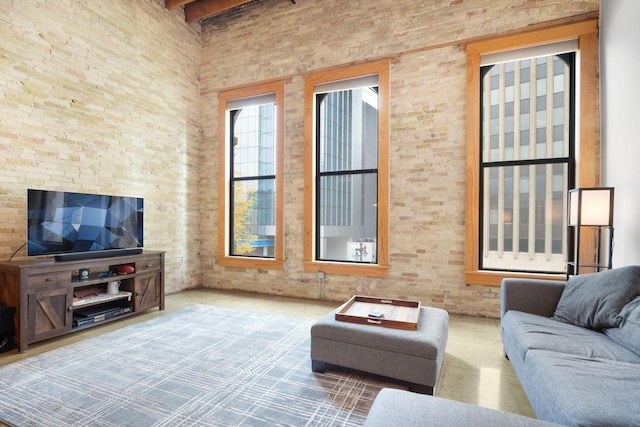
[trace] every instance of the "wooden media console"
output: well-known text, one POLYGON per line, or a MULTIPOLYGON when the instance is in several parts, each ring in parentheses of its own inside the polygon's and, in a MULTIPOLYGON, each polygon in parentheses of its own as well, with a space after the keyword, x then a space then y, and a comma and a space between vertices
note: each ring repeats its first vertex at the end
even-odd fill
POLYGON ((154 307, 164 310, 164 252, 154 251, 145 251, 139 254, 58 262, 52 259, 24 260, 0 263, 0 304, 15 308, 14 325, 18 350, 22 352, 26 351, 29 344, 136 314, 154 307), (108 293, 108 282, 120 281, 118 293, 108 293), (121 266, 129 266, 129 274, 118 274, 121 266), (80 270, 89 270, 88 278, 81 279, 80 270))

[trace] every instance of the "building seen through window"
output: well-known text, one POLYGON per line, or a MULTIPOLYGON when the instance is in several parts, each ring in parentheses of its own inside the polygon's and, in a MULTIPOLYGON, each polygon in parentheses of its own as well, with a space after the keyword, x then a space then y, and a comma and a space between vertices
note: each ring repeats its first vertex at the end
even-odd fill
POLYGON ((316 90, 316 200, 316 259, 326 261, 377 263, 378 125, 378 91, 375 85, 359 87, 356 81, 353 87, 337 90, 316 90))
POLYGON ((481 68, 481 196, 480 204, 481 230, 480 266, 484 269, 557 273, 565 271, 567 256, 567 193, 573 182, 574 124, 574 52, 527 58, 486 65, 481 68))
POLYGON ((275 124, 276 108, 274 102, 264 104, 250 105, 235 109, 229 111, 230 129, 231 177, 230 182, 232 199, 230 205, 230 254, 240 256, 254 256, 266 258, 274 258, 275 214, 275 158, 275 124))

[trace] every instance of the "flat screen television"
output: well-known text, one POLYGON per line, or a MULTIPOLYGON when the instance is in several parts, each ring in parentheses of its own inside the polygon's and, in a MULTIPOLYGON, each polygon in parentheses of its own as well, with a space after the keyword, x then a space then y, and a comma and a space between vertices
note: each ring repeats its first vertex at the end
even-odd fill
POLYGON ((137 253, 142 252, 143 242, 143 198, 29 189, 27 200, 27 256, 54 255, 57 261, 137 253))

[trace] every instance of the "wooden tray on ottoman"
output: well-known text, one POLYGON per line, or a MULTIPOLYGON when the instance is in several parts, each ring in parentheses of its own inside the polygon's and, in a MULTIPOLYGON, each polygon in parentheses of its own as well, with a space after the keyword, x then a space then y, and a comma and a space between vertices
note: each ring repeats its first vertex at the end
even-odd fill
POLYGON ((417 325, 420 312, 420 302, 407 300, 372 297, 355 295, 335 312, 335 319, 341 321, 407 330, 417 330, 417 325), (369 314, 378 313, 384 315, 381 317, 374 317, 369 314))

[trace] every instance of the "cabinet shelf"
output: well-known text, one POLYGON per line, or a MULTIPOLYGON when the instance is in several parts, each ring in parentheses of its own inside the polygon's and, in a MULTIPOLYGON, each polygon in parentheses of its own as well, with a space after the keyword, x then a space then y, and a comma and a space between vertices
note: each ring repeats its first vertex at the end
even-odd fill
POLYGON ((569 229, 573 234, 574 245, 573 254, 570 254, 570 259, 566 262, 567 270, 566 279, 579 274, 581 269, 592 269, 596 272, 603 270, 608 270, 612 269, 613 233, 613 226, 591 226, 569 225, 569 229), (581 230, 583 228, 595 229, 595 240, 594 255, 595 259, 589 259, 581 262, 582 241, 581 230), (601 249, 601 235, 604 231, 607 234, 605 242, 606 246, 601 249), (601 251, 604 252, 604 256, 606 263, 601 262, 601 251))
POLYGON ((101 277, 97 274, 93 274, 87 279, 78 279, 77 275, 72 278, 71 282, 74 286, 79 287, 98 284, 102 283, 106 283, 110 281, 121 280, 134 277, 139 273, 135 273, 123 274, 115 274, 108 276, 101 277))
POLYGON ((112 294, 102 293, 95 295, 81 298, 72 303, 73 308, 86 307, 90 306, 104 303, 115 300, 124 299, 131 300, 132 292, 125 291, 121 291, 117 294, 112 294))

